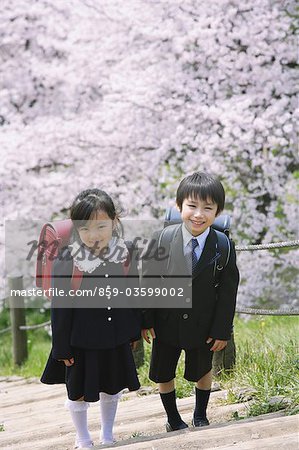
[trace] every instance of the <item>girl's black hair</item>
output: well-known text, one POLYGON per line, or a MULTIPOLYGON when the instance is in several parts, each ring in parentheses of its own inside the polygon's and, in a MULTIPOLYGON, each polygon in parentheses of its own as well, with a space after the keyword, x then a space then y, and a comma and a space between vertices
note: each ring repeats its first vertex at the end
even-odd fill
POLYGON ((115 204, 109 195, 104 191, 96 188, 85 190, 78 194, 73 203, 70 210, 70 216, 76 230, 80 227, 85 225, 86 223, 96 212, 101 211, 105 212, 111 220, 116 220, 116 226, 113 234, 119 237, 123 236, 123 228, 119 219, 123 211, 120 207, 116 208, 115 204))
POLYGON ((181 212, 183 201, 187 198, 192 198, 194 199, 199 198, 204 201, 210 199, 217 204, 217 214, 224 209, 225 199, 225 192, 222 183, 218 179, 207 173, 203 172, 196 172, 186 177, 181 181, 179 186, 177 190, 176 198, 176 202, 181 212))

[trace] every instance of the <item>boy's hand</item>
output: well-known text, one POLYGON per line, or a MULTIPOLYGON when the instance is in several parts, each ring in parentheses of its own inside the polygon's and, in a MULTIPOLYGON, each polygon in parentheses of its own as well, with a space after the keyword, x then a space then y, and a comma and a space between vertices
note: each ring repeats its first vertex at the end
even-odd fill
POLYGON ((57 361, 63 361, 65 365, 65 366, 69 367, 73 365, 74 363, 74 358, 69 358, 71 359, 60 359, 57 361))
MULTIPOLYGON (((223 350, 226 346, 228 341, 215 339, 215 341, 213 345, 210 349, 210 351, 219 351, 223 350)), ((211 337, 210 336, 206 342, 207 344, 211 342, 214 339, 211 337)))
POLYGON ((148 335, 148 331, 153 339, 157 338, 156 337, 155 333, 154 328, 149 328, 151 329, 142 329, 141 334, 143 338, 146 342, 150 344, 151 342, 150 336, 148 335))

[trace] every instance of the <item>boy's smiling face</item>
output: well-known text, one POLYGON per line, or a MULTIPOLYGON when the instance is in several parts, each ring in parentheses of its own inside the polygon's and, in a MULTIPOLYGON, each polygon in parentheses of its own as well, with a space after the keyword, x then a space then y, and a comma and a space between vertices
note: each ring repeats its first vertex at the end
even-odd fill
POLYGON ((193 236, 197 236, 203 233, 206 229, 212 225, 217 215, 217 211, 218 205, 208 198, 205 200, 200 199, 199 197, 195 198, 188 197, 184 200, 182 204, 181 217, 184 224, 187 229, 193 236))

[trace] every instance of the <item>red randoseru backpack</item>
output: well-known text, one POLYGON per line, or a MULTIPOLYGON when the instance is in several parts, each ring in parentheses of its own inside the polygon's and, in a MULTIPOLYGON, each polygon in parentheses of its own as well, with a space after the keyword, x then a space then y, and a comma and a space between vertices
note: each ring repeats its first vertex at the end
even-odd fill
MULTIPOLYGON (((69 245, 71 233, 73 229, 73 225, 71 219, 67 219, 54 222, 47 223, 43 226, 39 237, 36 270, 36 286, 44 290, 47 297, 51 300, 52 296, 50 289, 52 286, 52 279, 54 262, 61 250, 69 245)), ((71 288, 75 291, 79 289, 82 281, 83 273, 74 264, 71 281, 71 288)), ((129 256, 123 264, 123 272, 125 276, 129 273, 130 261, 129 256)))

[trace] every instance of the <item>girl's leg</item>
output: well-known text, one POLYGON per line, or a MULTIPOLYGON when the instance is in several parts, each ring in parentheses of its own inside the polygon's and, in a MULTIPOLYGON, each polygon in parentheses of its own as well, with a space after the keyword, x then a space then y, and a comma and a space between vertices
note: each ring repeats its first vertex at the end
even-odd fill
POLYGON ((87 422, 87 410, 90 404, 82 400, 74 401, 67 399, 65 403, 65 407, 70 410, 71 417, 76 430, 76 445, 75 443, 76 448, 91 448, 93 445, 88 429, 87 422))
POLYGON ((176 399, 174 379, 170 381, 165 383, 159 383, 159 391, 162 402, 167 415, 167 421, 166 427, 167 431, 172 431, 180 429, 187 428, 187 424, 183 421, 178 411, 176 403, 176 399))
POLYGON ((193 422, 194 426, 201 426, 210 425, 206 415, 206 412, 211 390, 212 376, 212 371, 207 372, 201 379, 197 381, 195 389, 196 397, 196 401, 194 413, 193 418, 193 422))
POLYGON ((100 401, 101 423, 101 444, 109 444, 114 442, 113 431, 113 427, 117 408, 118 402, 121 396, 121 391, 117 394, 111 395, 101 392, 100 395, 100 401))

